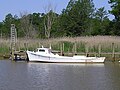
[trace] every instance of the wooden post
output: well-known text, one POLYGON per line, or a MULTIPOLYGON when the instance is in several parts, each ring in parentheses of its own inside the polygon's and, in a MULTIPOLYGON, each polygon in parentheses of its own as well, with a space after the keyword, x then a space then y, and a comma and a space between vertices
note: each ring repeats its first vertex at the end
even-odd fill
POLYGON ((24 43, 24 46, 26 52, 26 43, 24 43))
POLYGON ((19 52, 20 50, 20 46, 21 48, 20 43, 21 42, 18 42, 17 45, 19 52))
POLYGON ((69 47, 67 53, 69 56, 70 52, 69 47))
POLYGON ((63 51, 61 50, 63 50, 62 45, 61 43, 60 46, 60 52, 62 56, 63 51))
POLYGON ((28 50, 28 44, 26 43, 24 43, 25 51, 28 50))
POLYGON ((64 48, 65 46, 63 42, 62 47, 62 56, 64 56, 64 48))
POLYGON ((76 47, 77 49, 76 43, 76 41, 73 45, 72 51, 74 56, 75 55, 77 54, 77 50, 76 47))
POLYGON ((101 55, 101 45, 99 43, 98 50, 98 54, 100 58, 101 55))
POLYGON ((112 43, 112 57, 115 62, 115 46, 114 45, 116 44, 112 43))
POLYGON ((88 46, 86 44, 85 50, 87 58, 88 56, 88 46))
POLYGON ((74 53, 76 56, 77 52, 77 46, 75 41, 74 48, 74 53))
POLYGON ((64 43, 62 44, 62 48, 63 50, 62 50, 64 53, 64 43))
POLYGON ((11 54, 11 58, 12 62, 14 59, 14 52, 15 52, 13 48, 12 47, 11 54))

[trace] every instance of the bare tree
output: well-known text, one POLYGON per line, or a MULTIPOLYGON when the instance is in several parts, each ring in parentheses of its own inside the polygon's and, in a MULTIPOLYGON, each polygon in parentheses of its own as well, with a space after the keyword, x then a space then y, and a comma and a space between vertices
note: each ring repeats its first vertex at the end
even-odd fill
POLYGON ((26 38, 31 38, 29 37, 33 38, 35 34, 36 34, 35 29, 33 26, 32 21, 34 20, 29 16, 31 15, 26 13, 28 12, 23 12, 25 13, 20 13, 20 18, 21 16, 20 25, 21 23, 20 27, 21 25, 21 29, 24 33, 26 38))
POLYGON ((55 8, 53 8, 51 3, 49 3, 48 6, 44 7, 45 12, 46 14, 44 19, 44 23, 45 35, 46 38, 50 38, 52 25, 53 25, 54 21, 55 13, 54 15, 55 8))

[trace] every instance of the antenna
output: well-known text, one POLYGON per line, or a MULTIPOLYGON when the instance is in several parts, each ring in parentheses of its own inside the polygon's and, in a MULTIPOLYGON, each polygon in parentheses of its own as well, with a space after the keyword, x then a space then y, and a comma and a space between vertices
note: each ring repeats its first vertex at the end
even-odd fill
POLYGON ((49 48, 50 50, 51 48, 51 43, 49 48))

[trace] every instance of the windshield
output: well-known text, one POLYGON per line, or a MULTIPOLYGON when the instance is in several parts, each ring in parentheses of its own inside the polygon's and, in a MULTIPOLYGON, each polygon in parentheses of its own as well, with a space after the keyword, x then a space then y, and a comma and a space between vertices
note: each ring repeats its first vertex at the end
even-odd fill
POLYGON ((41 49, 40 48, 39 52, 45 52, 45 50, 41 49))

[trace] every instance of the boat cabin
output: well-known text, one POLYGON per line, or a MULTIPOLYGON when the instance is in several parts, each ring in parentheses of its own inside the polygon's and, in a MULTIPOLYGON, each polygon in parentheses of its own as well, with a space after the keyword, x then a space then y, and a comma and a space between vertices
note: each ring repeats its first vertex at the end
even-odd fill
POLYGON ((38 48, 36 49, 36 53, 44 55, 47 54, 51 55, 55 55, 59 56, 58 53, 58 51, 56 51, 56 52, 51 50, 51 48, 47 48, 41 47, 43 48, 38 48))
POLYGON ((51 49, 47 48, 37 48, 36 52, 45 53, 51 53, 51 49))

